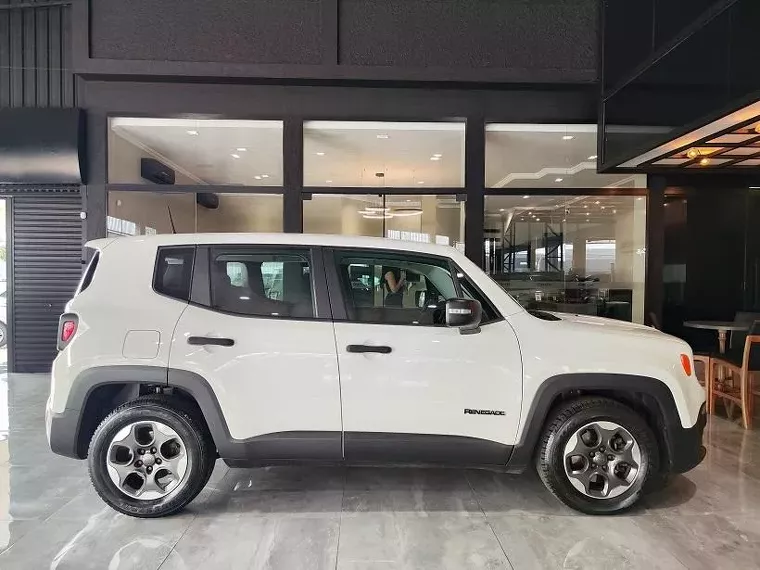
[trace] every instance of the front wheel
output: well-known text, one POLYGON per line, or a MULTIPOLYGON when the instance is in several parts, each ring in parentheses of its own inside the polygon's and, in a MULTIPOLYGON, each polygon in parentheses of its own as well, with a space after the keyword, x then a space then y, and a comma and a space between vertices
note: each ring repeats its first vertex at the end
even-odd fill
POLYGON ((99 496, 115 510, 136 517, 159 517, 177 512, 193 500, 206 484, 215 463, 215 450, 204 424, 163 396, 144 396, 121 406, 106 417, 95 432, 91 441, 88 460, 91 480, 99 496))
POLYGON ((598 397, 584 397, 567 403, 556 409, 540 443, 537 456, 537 471, 545 486, 561 501, 572 508, 588 514, 613 514, 629 508, 637 502, 646 483, 659 472, 659 454, 656 439, 645 421, 630 408, 614 400, 598 397))

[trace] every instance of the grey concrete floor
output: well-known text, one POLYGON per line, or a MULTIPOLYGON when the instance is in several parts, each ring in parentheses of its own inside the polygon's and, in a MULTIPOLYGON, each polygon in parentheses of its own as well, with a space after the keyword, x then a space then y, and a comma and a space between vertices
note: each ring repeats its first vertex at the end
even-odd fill
POLYGON ((312 570, 325 568, 345 570, 511 568, 647 568, 760 568, 760 438, 723 419, 711 419, 707 437, 709 449, 706 461, 694 471, 675 478, 669 487, 645 499, 643 506, 617 517, 588 517, 569 510, 556 501, 532 474, 513 476, 473 470, 284 467, 244 470, 228 469, 220 462, 207 488, 183 514, 158 520, 142 520, 120 515, 103 504, 91 488, 85 463, 52 455, 44 437, 43 412, 49 381, 43 376, 13 375, 0 377, 0 566, 3 570, 44 568, 173 570, 198 568, 312 570))

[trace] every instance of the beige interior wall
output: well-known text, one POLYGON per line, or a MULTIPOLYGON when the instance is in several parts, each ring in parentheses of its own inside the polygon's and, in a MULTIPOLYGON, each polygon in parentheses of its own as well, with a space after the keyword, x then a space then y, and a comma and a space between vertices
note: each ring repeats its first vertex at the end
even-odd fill
POLYGON ((264 232, 277 233, 283 231, 283 220, 282 214, 283 200, 281 195, 260 195, 218 194, 219 200, 219 207, 213 210, 198 206, 197 221, 198 232, 264 232))
POLYGON ((646 233, 646 201, 633 199, 633 209, 625 212, 621 215, 616 216, 615 232, 616 248, 616 262, 614 276, 615 282, 628 284, 632 289, 632 316, 633 322, 644 323, 644 298, 646 262, 645 255, 639 253, 645 251, 646 233))
POLYGON ((196 229, 195 194, 173 194, 153 192, 111 191, 108 197, 108 215, 117 218, 137 223, 137 232, 144 235, 146 227, 152 228, 158 233, 173 233, 172 220, 174 224, 174 233, 194 233, 196 229))

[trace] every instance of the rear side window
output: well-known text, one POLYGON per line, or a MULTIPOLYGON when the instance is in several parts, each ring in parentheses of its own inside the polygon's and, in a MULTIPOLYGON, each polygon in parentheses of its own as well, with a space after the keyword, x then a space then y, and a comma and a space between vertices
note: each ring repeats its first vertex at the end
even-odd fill
POLYGON ((156 292, 185 301, 189 301, 195 248, 190 247, 159 248, 154 277, 154 288, 156 292))
POLYGON ((81 279, 79 286, 77 290, 77 294, 83 291, 88 288, 91 283, 98 265, 100 255, 100 251, 96 251, 86 268, 81 279))
POLYGON ((315 317, 309 254, 307 250, 268 251, 264 248, 237 248, 212 248, 210 272, 212 308, 224 312, 253 316, 284 317, 306 319, 315 317))

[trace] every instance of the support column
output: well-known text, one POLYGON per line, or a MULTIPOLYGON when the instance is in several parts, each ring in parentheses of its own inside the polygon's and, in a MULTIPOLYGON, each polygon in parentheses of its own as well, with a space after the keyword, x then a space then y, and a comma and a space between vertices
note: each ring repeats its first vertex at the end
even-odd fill
POLYGON ((465 181, 467 200, 465 206, 465 254, 475 263, 482 267, 483 261, 484 239, 484 198, 485 176, 485 119, 481 116, 467 117, 465 137, 465 181))
POLYGON ((664 296, 663 287, 664 243, 664 201, 666 181, 662 176, 649 176, 647 182, 648 188, 646 214, 646 276, 644 305, 645 309, 645 324, 654 324, 652 314, 657 323, 662 323, 662 313, 664 296))

